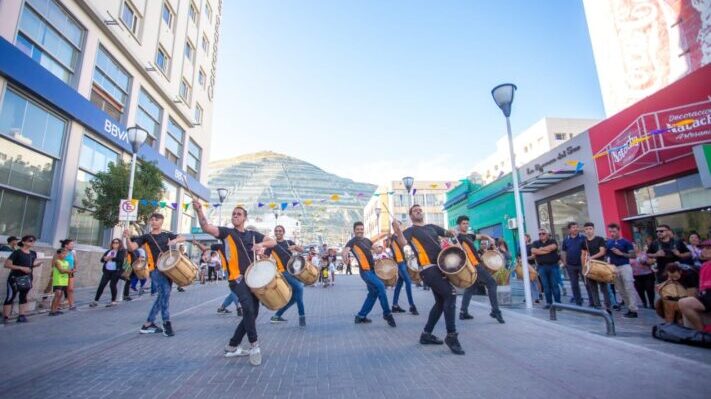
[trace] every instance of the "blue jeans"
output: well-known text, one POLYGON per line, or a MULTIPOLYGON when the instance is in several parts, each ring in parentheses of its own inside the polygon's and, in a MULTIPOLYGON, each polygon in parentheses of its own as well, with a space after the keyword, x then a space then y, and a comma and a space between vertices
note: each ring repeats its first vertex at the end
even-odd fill
POLYGON ((548 304, 552 304, 554 299, 556 303, 561 303, 560 287, 556 280, 556 275, 560 275, 559 266, 555 263, 550 265, 538 265, 538 272, 542 283, 547 305, 548 304))
POLYGON ((376 300, 379 300, 383 311, 383 317, 392 313, 389 307, 385 287, 383 283, 376 275, 373 271, 361 271, 360 276, 367 285, 368 294, 358 315, 361 317, 366 317, 375 304, 376 300))
POLYGON ((284 277, 292 288, 292 295, 291 299, 284 307, 280 309, 276 312, 275 316, 281 317, 294 303, 296 303, 298 311, 299 316, 304 316, 305 314, 303 300, 303 284, 295 277, 291 274, 287 272, 283 272, 284 277))
POLYGON ((404 283, 406 291, 408 301, 410 306, 415 306, 412 294, 411 280, 409 274, 407 270, 407 266, 406 262, 402 262, 398 264, 399 275, 394 291, 393 302, 393 306, 398 305, 399 295, 404 283))
POLYGON ((561 291, 564 289, 562 271, 560 267, 557 267, 557 270, 554 271, 554 275, 556 284, 558 285, 561 291))
POLYGON ((163 322, 170 321, 169 310, 169 301, 172 283, 169 279, 156 269, 151 272, 151 280, 155 287, 157 294, 152 307, 149 313, 147 320, 150 324, 154 322, 159 311, 160 311, 163 322))
POLYGON ((223 302, 221 306, 221 308, 226 309, 229 305, 233 303, 235 304, 238 309, 239 307, 239 299, 235 293, 231 291, 226 297, 223 302))
POLYGON ((136 274, 132 274, 130 282, 130 285, 131 289, 135 290, 136 288, 137 283, 140 281, 140 288, 143 288, 146 282, 146 279, 139 279, 134 275, 136 274))

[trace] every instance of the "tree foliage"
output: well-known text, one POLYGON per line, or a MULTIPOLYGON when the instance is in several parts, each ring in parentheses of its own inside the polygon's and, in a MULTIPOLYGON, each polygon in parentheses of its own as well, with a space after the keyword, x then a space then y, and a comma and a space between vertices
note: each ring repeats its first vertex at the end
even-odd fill
MULTIPOLYGON (((82 201, 84 207, 91 210, 94 217, 106 227, 112 227, 118 224, 119 209, 120 200, 127 198, 130 175, 130 163, 121 160, 117 163, 110 163, 107 171, 97 173, 90 183, 85 192, 86 196, 82 201)), ((140 161, 137 163, 134 183, 133 198, 159 202, 165 189, 162 182, 162 173, 154 163, 140 161)), ((138 216, 138 222, 142 224, 146 223, 150 215, 156 208, 150 205, 144 206, 139 205, 138 216)))

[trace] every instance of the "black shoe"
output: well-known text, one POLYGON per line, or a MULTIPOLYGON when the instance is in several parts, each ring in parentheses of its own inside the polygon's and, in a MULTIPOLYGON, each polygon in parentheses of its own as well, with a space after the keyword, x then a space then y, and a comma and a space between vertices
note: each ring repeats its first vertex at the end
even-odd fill
POLYGON ((612 316, 612 311, 609 309, 605 309, 606 312, 611 316, 612 316))
POLYGON ((469 320, 475 318, 467 312, 460 312, 459 317, 460 320, 469 320))
POLYGON ((638 317, 638 313, 636 312, 629 311, 623 315, 623 317, 628 318, 636 318, 638 317))
POLYGON ((237 315, 240 317, 244 316, 243 315, 243 311, 242 307, 238 307, 237 310, 237 315))
POLYGON ((412 315, 419 315, 419 313, 417 309, 413 304, 412 306, 410 306, 409 310, 412 315))
POLYGON ((287 322, 287 320, 280 316, 275 315, 271 317, 270 322, 273 324, 284 322, 287 322))
POLYGON ((179 292, 184 292, 185 290, 184 288, 180 287, 178 287, 177 290, 179 292))
POLYGON ((16 321, 18 323, 24 323, 28 322, 28 321, 25 315, 19 315, 16 321))
POLYGON ((133 299, 129 296, 127 296, 123 298, 123 301, 130 301, 133 299))
POLYGON ((420 337, 420 344, 427 345, 440 345, 444 344, 444 342, 434 335, 430 333, 423 332, 420 337))
POLYGON ((301 327, 305 327, 306 325, 305 316, 299 316, 299 326, 301 327))
POLYGON ((370 323, 373 321, 367 318, 368 317, 363 317, 356 315, 355 318, 355 324, 370 323))
POLYGON ((504 324, 505 322, 502 316, 502 315, 501 311, 493 311, 490 313, 490 317, 495 318, 499 323, 504 324))
POLYGON ((403 309, 398 305, 393 305, 392 308, 392 312, 395 313, 405 313, 405 310, 403 309))
POLYGON ((445 338, 445 340, 444 340, 446 344, 454 354, 460 355, 464 355, 465 353, 460 344, 458 340, 458 334, 456 333, 449 333, 445 338))
POLYGON ((170 337, 175 335, 173 331, 172 326, 170 321, 166 321, 164 322, 163 323, 163 335, 167 337, 170 337))
POLYGON ((153 322, 147 326, 142 326, 139 331, 142 334, 151 334, 162 333, 163 331, 160 327, 156 326, 153 322))
POLYGON ((388 314, 388 315, 382 317, 387 321, 387 322, 390 327, 396 327, 395 319, 394 318, 392 314, 388 314))
POLYGON ((621 306, 619 305, 615 305, 611 307, 616 311, 621 311, 621 306))
POLYGON ((232 312, 229 310, 220 306, 219 308, 218 306, 217 313, 220 314, 227 314, 232 312))

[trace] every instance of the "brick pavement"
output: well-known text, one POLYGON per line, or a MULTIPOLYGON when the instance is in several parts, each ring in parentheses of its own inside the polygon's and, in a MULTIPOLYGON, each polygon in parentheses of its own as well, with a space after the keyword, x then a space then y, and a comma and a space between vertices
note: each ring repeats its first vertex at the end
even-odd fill
MULTIPOLYGON (((424 347, 416 343, 432 299, 430 292, 414 291, 422 316, 397 315, 398 328, 387 327, 376 304, 371 325, 353 325, 353 317, 366 293, 359 276, 339 276, 335 288, 305 288, 308 327, 299 329, 294 308, 285 315, 291 322, 272 326, 267 318, 273 313, 262 307, 257 323, 264 357, 262 367, 252 367, 245 358, 224 359, 221 351, 236 325, 237 315, 217 315, 214 310, 227 292, 226 285, 192 286, 184 293, 172 292, 172 316, 176 337, 143 336, 136 333, 150 306, 150 296, 110 309, 80 307, 79 311, 53 318, 37 314, 25 325, 10 325, 0 329, 0 339, 2 376, 0 380, 0 395, 4 398, 139 398, 324 397, 335 398, 476 397, 489 398, 513 395, 529 398, 586 397, 597 398, 651 398, 683 394, 688 398, 705 397, 711 386, 709 364, 672 355, 673 349, 655 350, 505 310, 505 326, 488 317, 482 304, 473 309, 477 319, 458 323, 466 356, 451 355, 445 347, 424 347)), ((442 337, 444 328, 442 319, 434 332, 442 337)))

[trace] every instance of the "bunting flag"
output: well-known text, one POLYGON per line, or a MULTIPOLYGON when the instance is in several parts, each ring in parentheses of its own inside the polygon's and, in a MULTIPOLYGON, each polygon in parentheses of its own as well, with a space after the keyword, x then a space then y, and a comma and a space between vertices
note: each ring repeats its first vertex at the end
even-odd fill
POLYGON ((148 205, 148 201, 144 199, 140 200, 140 205, 142 206, 146 206, 148 205))
POLYGON ((165 201, 161 201, 160 200, 159 205, 161 208, 165 208, 166 207, 166 203, 165 201))
POLYGON ((450 189, 450 188, 452 185, 452 183, 450 182, 446 182, 445 185, 446 188, 449 189, 450 189))
POLYGON ((430 187, 433 189, 437 188, 439 185, 437 183, 433 183, 429 185, 431 186, 430 187))
POLYGON ((282 211, 286 209, 288 207, 288 203, 286 202, 282 202, 281 205, 281 209, 282 211))
POLYGON ((340 196, 337 194, 332 194, 330 197, 331 200, 334 201, 338 201, 340 200, 340 196))
POLYGON ((170 204, 172 208, 173 209, 177 209, 178 205, 177 202, 174 202, 170 203, 170 204))
POLYGON ((260 208, 264 206, 265 204, 260 202, 259 201, 257 205, 258 207, 259 208, 260 208))
POLYGON ((304 204, 307 206, 311 205, 313 202, 313 200, 308 199, 304 201, 304 204))
POLYGON ((410 194, 414 196, 416 194, 417 190, 418 189, 414 188, 412 190, 412 194, 410 194))
POLYGON ((275 202, 270 202, 268 205, 269 208, 271 209, 275 209, 277 205, 275 202))
POLYGON ((576 166, 575 167, 576 173, 581 171, 584 165, 584 163, 582 162, 578 162, 576 166))
POLYGON ((299 205, 299 202, 297 201, 293 201, 292 203, 292 207, 295 207, 299 205))

